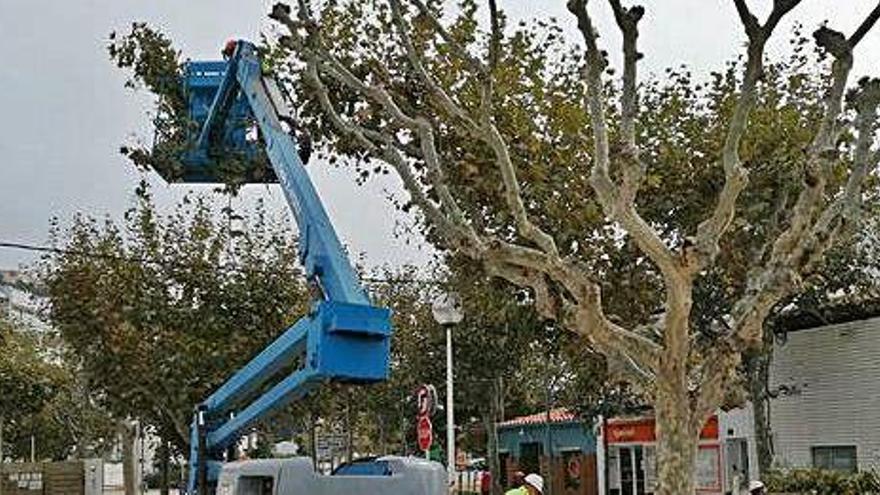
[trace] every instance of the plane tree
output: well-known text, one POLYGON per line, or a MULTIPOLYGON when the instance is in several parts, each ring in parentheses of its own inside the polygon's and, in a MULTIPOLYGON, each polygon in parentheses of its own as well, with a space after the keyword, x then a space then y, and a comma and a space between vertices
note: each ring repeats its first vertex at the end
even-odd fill
POLYGON ((278 4, 271 15, 285 28, 277 47, 288 52, 280 68, 297 88, 314 135, 329 152, 368 175, 374 171, 396 173, 408 194, 408 205, 422 214, 429 237, 444 247, 477 260, 491 273, 529 290, 540 314, 589 339, 591 346, 621 366, 629 381, 651 390, 658 435, 658 494, 693 494, 697 437, 706 419, 725 403, 744 353, 761 345, 764 321, 778 302, 798 291, 832 245, 858 221, 866 180, 876 165, 875 135, 880 83, 875 79, 848 81, 856 47, 877 21, 880 5, 850 34, 823 25, 812 36, 827 60, 820 75, 795 63, 783 64, 778 78, 765 63, 765 47, 782 19, 798 7, 798 0, 776 0, 765 20, 754 15, 744 0, 733 1, 747 39, 746 57, 735 69, 703 85, 686 73, 670 73, 667 80, 655 84, 638 81, 638 30, 646 9, 609 0, 623 39, 623 70, 617 84, 608 76, 609 63, 586 0, 567 2, 583 41, 577 46, 568 43, 553 20, 506 30, 504 14, 490 1, 489 29, 481 29, 475 1, 462 1, 456 13, 446 16, 437 2, 391 0, 387 2, 300 2, 296 9, 278 4), (707 336, 696 330, 695 297, 696 288, 736 292, 733 303, 707 336), (631 292, 614 294, 608 260, 625 255, 628 267, 648 280, 631 292), (775 126, 755 126, 759 105, 772 115, 775 126), (730 263, 748 268, 734 280, 722 269, 730 263), (736 241, 756 237, 759 248, 750 250, 736 241), (741 221, 756 209, 763 213, 763 221, 741 221))

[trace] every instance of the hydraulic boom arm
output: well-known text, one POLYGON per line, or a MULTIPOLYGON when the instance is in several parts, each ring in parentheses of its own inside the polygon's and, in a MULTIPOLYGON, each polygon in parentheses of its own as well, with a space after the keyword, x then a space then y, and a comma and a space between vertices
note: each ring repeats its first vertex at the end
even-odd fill
POLYGON ((255 153, 253 141, 245 141, 241 121, 254 121, 259 128, 258 146, 262 146, 299 226, 300 259, 305 268, 307 277, 318 293, 310 313, 294 324, 197 407, 192 424, 188 493, 211 494, 226 449, 234 445, 243 431, 277 409, 307 394, 317 385, 326 381, 365 383, 384 380, 387 376, 391 328, 389 310, 372 306, 347 257, 299 156, 293 133, 283 128, 282 121, 292 121, 291 111, 272 77, 263 73, 255 46, 245 41, 237 41, 226 62, 189 62, 185 68, 185 87, 192 119, 201 126, 183 157, 183 181, 213 182, 212 170, 219 152, 255 153), (287 372, 295 364, 294 372, 287 372))

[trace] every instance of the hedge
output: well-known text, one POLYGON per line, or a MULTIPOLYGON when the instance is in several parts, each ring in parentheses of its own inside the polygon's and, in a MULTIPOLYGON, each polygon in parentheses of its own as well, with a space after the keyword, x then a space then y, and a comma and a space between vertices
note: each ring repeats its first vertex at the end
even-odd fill
POLYGON ((880 494, 880 475, 872 470, 858 473, 845 473, 827 470, 811 469, 798 469, 794 470, 775 471, 769 474, 766 480, 768 491, 775 494, 787 493, 796 494, 825 495, 859 495, 880 494))

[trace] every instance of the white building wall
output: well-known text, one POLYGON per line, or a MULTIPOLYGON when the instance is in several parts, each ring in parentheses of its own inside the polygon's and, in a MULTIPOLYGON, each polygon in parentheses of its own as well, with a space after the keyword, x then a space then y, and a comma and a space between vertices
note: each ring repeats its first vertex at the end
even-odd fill
POLYGON ((865 320, 790 332, 785 343, 776 344, 770 374, 770 390, 781 390, 780 396, 771 401, 771 424, 773 429, 776 463, 781 467, 812 467, 811 448, 817 446, 856 446, 859 470, 880 467, 880 318, 865 320))
POLYGON ((748 480, 754 480, 759 479, 759 472, 757 458, 757 447, 755 435, 753 410, 751 403, 747 403, 744 407, 719 413, 719 433, 723 450, 722 454, 724 461, 726 480, 730 478, 729 466, 732 461, 729 457, 728 442, 741 439, 747 443, 749 468, 748 480))

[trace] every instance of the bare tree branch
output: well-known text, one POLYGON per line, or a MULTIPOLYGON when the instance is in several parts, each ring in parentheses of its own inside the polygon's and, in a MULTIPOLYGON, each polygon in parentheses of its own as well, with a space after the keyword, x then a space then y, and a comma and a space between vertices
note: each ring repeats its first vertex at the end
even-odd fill
POLYGON ((590 115, 594 141, 593 165, 591 181, 603 183, 600 189, 608 195, 607 202, 613 204, 613 195, 614 185, 610 175, 610 164, 609 141, 604 106, 601 76, 607 65, 607 61, 603 53, 599 49, 597 43, 597 34, 587 10, 586 0, 569 0, 567 5, 570 12, 576 16, 578 23, 578 27, 583 37, 586 46, 587 66, 585 73, 587 90, 586 103, 590 115))
POLYGON ((644 15, 644 9, 641 5, 627 9, 622 6, 620 0, 609 0, 613 10, 615 19, 623 35, 624 70, 623 75, 623 86, 621 120, 621 128, 626 146, 631 149, 630 153, 635 153, 637 149, 635 123, 638 111, 637 88, 637 62, 643 56, 637 51, 638 23, 644 15))
POLYGON ((473 132, 478 127, 476 123, 461 106, 457 104, 429 74, 425 68, 421 57, 415 48, 408 33, 410 29, 403 17, 401 0, 389 0, 391 7, 394 22, 410 63, 417 76, 428 88, 444 110, 454 117, 461 120, 473 132))
MULTIPOLYGON (((474 246, 481 244, 476 234, 468 223, 457 202, 450 193, 443 176, 430 123, 419 117, 412 117, 403 112, 384 87, 370 86, 363 82, 326 50, 322 46, 319 33, 313 31, 314 42, 309 45, 300 43, 299 48, 309 60, 307 75, 312 86, 316 88, 321 106, 338 129, 357 138, 358 142, 378 156, 384 157, 398 172, 416 202, 437 225, 446 227, 446 232, 453 233, 458 245, 464 237, 474 246), (440 197, 440 206, 447 214, 442 213, 428 200, 410 169, 410 165, 397 152, 390 137, 344 122, 332 107, 326 88, 320 80, 319 71, 321 67, 335 79, 361 94, 381 107, 400 125, 414 131, 419 137, 421 157, 426 165, 431 182, 440 197), (381 146, 376 146, 376 140, 381 141, 381 146)), ((293 29, 290 19, 282 14, 277 17, 293 29)))
POLYGON ((877 5, 857 29, 849 39, 849 43, 853 47, 857 46, 867 33, 871 30, 874 25, 880 18, 880 1, 877 5))
POLYGON ((474 56, 452 36, 440 21, 422 0, 409 0, 430 23, 434 29, 447 44, 452 48, 456 55, 463 59, 470 67, 484 79, 489 78, 489 69, 484 63, 474 56))
POLYGON ((802 284, 802 275, 815 267, 847 222, 855 217, 861 197, 861 187, 869 171, 876 166, 878 156, 871 149, 878 118, 877 111, 880 106, 880 80, 863 80, 854 99, 857 112, 856 127, 858 134, 850 175, 840 195, 817 215, 813 214, 824 199, 827 176, 830 172, 830 163, 838 156, 833 146, 838 132, 837 119, 842 109, 844 89, 852 62, 852 46, 843 35, 827 28, 821 28, 816 34, 817 42, 835 57, 832 73, 832 81, 825 98, 825 113, 807 159, 807 180, 797 202, 789 228, 777 238, 768 264, 749 279, 745 294, 734 306, 733 315, 734 323, 732 333, 707 356, 703 382, 695 407, 702 414, 710 414, 709 408, 720 401, 718 385, 731 378, 742 357, 742 352, 760 344, 763 323, 773 306, 802 284))
MULTIPOLYGON (((546 252, 558 257, 558 249, 552 237, 541 229, 530 220, 523 201, 520 187, 507 145, 491 119, 490 105, 488 101, 491 97, 491 78, 487 73, 482 97, 481 112, 478 123, 471 119, 463 109, 454 102, 428 73, 425 69, 421 57, 416 51, 407 33, 408 27, 403 17, 402 10, 399 0, 390 0, 394 21, 410 62, 419 78, 423 81, 448 112, 465 122, 472 133, 490 145, 496 158, 496 162, 501 172, 505 190, 505 199, 515 219, 518 231, 527 239, 533 242, 546 252)), ((414 1, 424 15, 431 17, 431 23, 437 26, 442 25, 418 0, 414 1)), ((456 53, 466 53, 465 49, 458 44, 454 39, 443 36, 449 44, 454 45, 456 53)), ((497 37, 501 34, 493 32, 492 36, 493 57, 497 57, 498 43, 497 37)), ((420 132, 425 133, 424 125, 420 132)))
MULTIPOLYGON (((660 269, 669 287, 677 286, 684 276, 678 259, 665 244, 654 229, 635 210, 635 198, 640 184, 641 168, 637 156, 633 155, 635 148, 623 153, 621 160, 624 171, 623 187, 618 188, 611 177, 610 164, 609 137, 604 106, 604 94, 601 76, 607 64, 604 53, 599 50, 597 43, 598 36, 586 6, 586 0, 569 0, 568 9, 577 17, 579 29, 585 41, 587 65, 585 77, 586 81, 586 104, 590 115, 594 141, 593 160, 590 182, 606 214, 612 219, 620 223, 638 245, 660 269)), ((626 12, 632 17, 625 21, 628 30, 635 30, 639 9, 635 7, 626 12)), ((630 36, 633 50, 637 34, 632 32, 630 36)), ((628 104, 635 105, 635 97, 633 93, 628 104)), ((634 93, 635 79, 628 82, 634 93)), ((630 63, 634 64, 638 57, 632 54, 630 63)), ((630 76, 635 77, 634 67, 630 67, 630 76)))
POLYGON ((756 102, 757 96, 757 85, 763 73, 763 59, 766 43, 781 18, 798 4, 801 0, 776 0, 772 11, 766 23, 762 26, 748 8, 744 0, 734 0, 748 39, 748 55, 741 90, 728 129, 721 155, 721 160, 725 174, 725 183, 719 195, 717 204, 712 214, 698 226, 695 244, 698 257, 690 268, 693 272, 700 271, 713 262, 719 251, 720 239, 729 227, 735 215, 737 199, 748 183, 748 172, 741 162, 739 154, 739 146, 747 128, 749 116, 756 102))
POLYGON ((760 25, 758 19, 751 13, 745 0, 733 0, 742 24, 745 26, 747 32, 753 32, 760 29, 760 25))
POLYGON ((489 51, 489 67, 490 71, 494 70, 497 66, 500 53, 500 45, 502 35, 500 21, 500 14, 497 5, 497 0, 488 0, 489 11, 490 15, 490 23, 491 29, 489 51))

